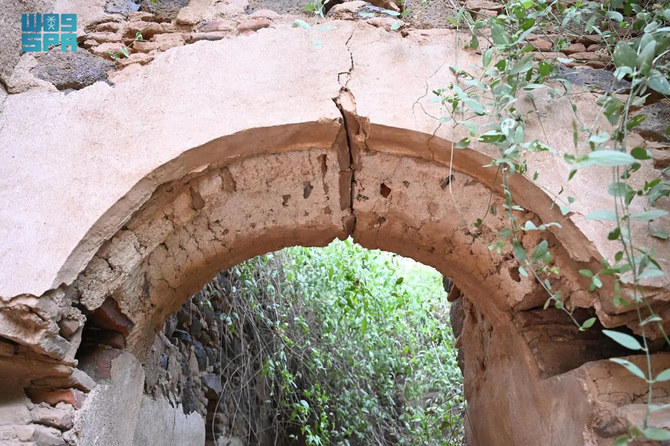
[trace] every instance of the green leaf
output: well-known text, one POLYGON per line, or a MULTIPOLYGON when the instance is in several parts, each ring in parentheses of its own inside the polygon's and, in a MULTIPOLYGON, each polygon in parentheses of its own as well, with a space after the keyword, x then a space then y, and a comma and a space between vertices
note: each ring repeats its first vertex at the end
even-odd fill
POLYGON ((533 54, 529 54, 521 59, 517 63, 516 62, 509 73, 513 75, 527 72, 534 67, 535 63, 533 54))
POLYGON ((538 65, 538 71, 540 75, 545 77, 548 76, 553 72, 554 68, 551 64, 545 61, 541 61, 538 65))
POLYGON ((481 116, 482 115, 486 114, 486 110, 483 105, 479 102, 471 98, 465 97, 466 98, 462 98, 463 104, 464 103, 476 114, 481 116))
POLYGON ((603 113, 612 125, 616 125, 622 113, 624 107, 624 103, 619 99, 615 97, 611 96, 602 96, 595 102, 603 107, 603 113))
POLYGON ((397 11, 387 9, 383 9, 382 8, 381 13, 393 16, 393 17, 397 17, 400 16, 401 13, 397 11))
POLYGON ((455 145, 456 150, 457 149, 464 149, 468 147, 471 141, 470 138, 466 137, 462 139, 455 145))
POLYGON ((518 240, 514 239, 512 242, 514 255, 519 261, 524 262, 526 261, 526 254, 525 250, 518 240))
POLYGON ((471 121, 460 121, 459 124, 462 124, 470 133, 472 137, 478 133, 478 125, 471 121))
POLYGON ((518 269, 521 276, 525 277, 529 277, 529 275, 525 268, 521 266, 518 269))
POLYGON ((643 212, 634 214, 631 217, 632 219, 640 221, 651 221, 669 215, 668 211, 660 210, 651 210, 643 212))
POLYGON ((405 24, 401 21, 397 21, 393 23, 390 28, 392 30, 397 30, 403 26, 405 24))
POLYGON ((581 325, 581 329, 587 329, 592 327, 596 321, 597 320, 596 317, 593 317, 588 319, 581 325))
POLYGON ((628 153, 612 150, 598 150, 600 151, 590 152, 587 156, 589 165, 603 166, 607 167, 622 166, 633 164, 635 162, 635 158, 628 153))
POLYGON ((628 446, 629 444, 629 437, 626 435, 621 435, 623 436, 619 436, 615 441, 613 446, 628 446))
MULTIPOLYGON (((631 150, 631 155, 637 160, 647 160, 652 158, 651 154, 646 148, 639 146, 637 146, 631 150)), ((645 116, 646 118, 646 115, 638 115, 635 117, 640 116, 645 116)))
POLYGON ((655 322, 663 322, 663 320, 660 316, 656 315, 652 315, 648 317, 640 323, 640 326, 644 326, 650 323, 655 322))
POLYGON ((642 273, 638 275, 638 279, 642 280, 643 279, 661 277, 665 275, 665 273, 654 265, 651 265, 645 269, 642 273))
POLYGON ((613 60, 616 65, 621 66, 636 67, 637 63, 637 55, 636 51, 632 48, 630 44, 624 41, 619 41, 616 45, 613 54, 613 60))
POLYGON ((488 143, 496 143, 505 141, 506 139, 505 135, 496 130, 492 130, 483 134, 479 137, 479 141, 481 142, 488 143))
POLYGON ((594 143, 595 144, 600 144, 605 142, 609 140, 610 139, 610 135, 606 132, 602 132, 602 133, 596 135, 592 135, 589 139, 589 141, 594 143))
POLYGON ((629 130, 634 128, 638 126, 646 119, 646 115, 641 113, 640 113, 631 118, 626 125, 626 129, 629 130))
POLYGON ((642 75, 648 75, 651 69, 655 53, 656 47, 656 42, 652 37, 651 40, 647 43, 644 46, 638 57, 638 66, 642 75))
POLYGON ((299 27, 305 29, 311 29, 311 25, 310 25, 306 22, 305 21, 300 19, 295 19, 292 25, 293 28, 297 28, 299 27))
POLYGON ((493 40, 495 44, 500 46, 504 46, 509 44, 509 37, 505 29, 499 24, 495 22, 491 24, 491 33, 493 40))
POLYGON ((590 213, 583 218, 590 220, 597 220, 616 221, 617 219, 616 214, 610 210, 606 210, 597 210, 590 213))
POLYGON ((483 67, 486 68, 490 65, 492 58, 492 48, 490 48, 484 52, 482 58, 483 67))
POLYGON ((670 431, 660 428, 648 427, 642 431, 646 438, 652 440, 661 441, 670 440, 670 431))
POLYGON ((512 233, 510 229, 508 228, 504 228, 498 232, 498 238, 505 239, 509 238, 510 237, 512 233))
POLYGON ((531 262, 535 263, 541 261, 545 256, 547 252, 548 246, 548 242, 544 239, 536 248, 531 256, 531 262))
POLYGON ((654 90, 664 95, 670 95, 670 82, 668 82, 667 78, 656 69, 652 69, 650 72, 649 78, 647 82, 647 85, 654 90))
POLYGON ((308 3, 304 8, 304 10, 310 12, 315 10, 316 8, 316 6, 312 3, 308 3))
POLYGON ((659 230, 659 231, 655 231, 650 233, 651 236, 654 237, 664 240, 667 240, 670 236, 667 231, 659 230))
POLYGON ((578 273, 584 276, 589 278, 593 277, 593 273, 588 269, 580 269, 578 273))
POLYGON ((660 24, 660 23, 656 21, 652 21, 652 22, 647 24, 643 30, 645 34, 649 34, 655 31, 659 28, 660 24))
POLYGON ((602 333, 609 337, 619 344, 631 350, 644 350, 642 346, 637 339, 630 335, 621 332, 610 330, 603 330, 602 333))
POLYGON ((523 230, 526 231, 537 230, 538 228, 532 221, 528 220, 524 225, 523 230))
POLYGON ((623 21, 623 15, 620 13, 616 11, 610 11, 607 11, 606 16, 611 19, 619 23, 623 21))
POLYGON ((594 275, 592 278, 592 284, 597 288, 601 288, 603 284, 602 283, 601 279, 597 276, 599 275, 594 275))
POLYGON ((670 379, 670 368, 663 371, 658 374, 654 381, 656 382, 669 381, 670 379))
POLYGON ((479 41, 476 35, 474 34, 473 33, 471 39, 467 47, 468 47, 475 50, 479 48, 479 41))
POLYGON ((625 197, 629 192, 633 191, 632 187, 628 183, 622 182, 615 182, 609 184, 608 189, 609 194, 615 197, 625 197))
POLYGON ((640 377, 642 379, 647 380, 642 370, 637 366, 633 363, 627 360, 619 358, 610 358, 610 361, 614 362, 623 366, 632 373, 636 376, 640 377))

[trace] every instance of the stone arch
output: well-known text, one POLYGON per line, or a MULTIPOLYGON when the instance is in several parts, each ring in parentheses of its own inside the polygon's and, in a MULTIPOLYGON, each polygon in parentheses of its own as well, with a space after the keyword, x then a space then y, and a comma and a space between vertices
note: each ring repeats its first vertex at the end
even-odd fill
MULTIPOLYGON (((39 210, 54 222, 54 228, 34 230, 34 242, 18 229, 4 241, 18 268, 5 259, 2 283, 4 330, 0 335, 14 341, 4 361, 49 364, 46 372, 17 377, 19 368, 1 368, 28 390, 55 382, 89 390, 95 385, 83 378, 74 378, 81 326, 109 301, 124 321, 127 349, 142 360, 163 320, 218 271, 253 256, 294 244, 313 246, 350 235, 363 246, 396 252, 430 265, 452 278, 463 294, 465 374, 472 444, 578 444, 610 439, 622 429, 618 408, 638 403, 645 387, 626 379, 627 372, 597 361, 612 354, 596 331, 582 334, 556 310, 541 311, 546 296, 536 282, 519 274, 509 247, 499 253, 488 248, 505 225, 495 169, 483 167, 494 154, 484 145, 452 153, 452 145, 463 136, 440 128, 426 111, 428 86, 401 93, 378 81, 374 70, 389 69, 401 54, 408 66, 420 67, 417 79, 446 83, 457 82, 443 61, 453 57, 453 32, 433 33, 430 43, 419 33, 380 39, 381 30, 343 23, 324 42, 330 58, 323 62, 311 52, 313 35, 283 28, 216 44, 203 43, 168 51, 140 74, 113 89, 99 84, 69 95, 41 92, 10 97, 4 105, 0 135, 28 154, 35 172, 25 172, 10 159, 2 168, 7 177, 26 180, 39 210), (40 181, 63 174, 65 181, 54 181, 54 190, 64 194, 74 180, 96 189, 89 202, 83 192, 67 217, 40 181), (29 245, 62 236, 34 264, 10 236, 16 234, 29 245), (144 125, 127 121, 138 103, 159 118, 144 125), (72 142, 57 159, 41 150, 63 137, 72 142), (315 89, 296 96, 295 82, 315 81, 315 89), (17 124, 58 122, 48 133, 17 124), (197 62, 206 58, 217 77, 201 71, 197 62), (250 72, 261 72, 253 86, 239 80, 250 72), (288 56, 268 61, 264 54, 273 49, 288 56), (184 88, 181 94, 163 95, 164 88, 184 88), (82 172, 73 173, 64 168, 79 163, 82 172), (78 111, 75 116, 62 114, 61 108, 78 111), (479 228, 472 223, 486 214, 479 228)), ((562 272, 551 284, 587 316, 597 314, 603 326, 635 325, 635 316, 612 307, 609 286, 592 295, 578 269, 596 266, 604 253, 602 227, 585 222, 577 215, 563 218, 546 188, 565 175, 567 168, 555 159, 547 161, 530 157, 530 165, 548 172, 540 187, 517 177, 510 183, 517 202, 526 209, 518 217, 540 224, 559 220, 563 228, 545 233, 553 260, 562 272)), ((16 206, 18 218, 32 222, 33 209, 22 203, 23 191, 9 183, 10 204, 16 206)), ((659 307, 667 297, 667 283, 656 283, 654 289, 659 307)), ((528 233, 521 242, 531 251, 541 239, 539 233, 528 233)), ((565 125, 550 132, 565 152, 565 125)), ((595 176, 580 185, 587 188, 603 182, 595 176)), ((655 366, 662 369, 669 357, 658 355, 655 366)), ((538 124, 528 130, 540 134, 538 124)))

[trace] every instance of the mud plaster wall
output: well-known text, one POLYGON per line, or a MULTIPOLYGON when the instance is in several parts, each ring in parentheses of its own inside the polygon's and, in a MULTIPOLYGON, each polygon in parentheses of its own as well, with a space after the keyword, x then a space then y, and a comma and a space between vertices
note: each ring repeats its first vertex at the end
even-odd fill
MULTIPOLYGON (((338 161, 337 150, 315 149, 278 155, 255 156, 193 174, 159 187, 151 198, 97 254, 75 283, 74 307, 59 321, 78 320, 102 307, 117 305, 118 330, 127 336, 117 344, 143 361, 151 357, 151 346, 163 338, 154 336, 168 316, 217 272, 252 256, 293 244, 320 245, 349 234, 365 247, 389 250, 427 263, 453 278, 469 303, 461 341, 465 354, 464 368, 472 438, 484 445, 501 438, 501 430, 511 444, 542 437, 550 445, 566 435, 563 429, 555 433, 541 428, 552 415, 557 399, 566 396, 563 382, 559 394, 545 380, 578 369, 582 364, 608 356, 607 348, 587 348, 606 343, 601 337, 577 333, 560 313, 534 310, 544 304, 545 296, 534 282, 519 275, 510 251, 497 252, 487 249, 504 224, 501 198, 467 175, 420 159, 367 151, 357 153, 353 177, 338 161), (489 205, 500 211, 477 230, 470 223, 489 205), (525 409, 532 403, 535 409, 531 414, 525 409), (501 421, 500 413, 511 414, 501 421)), ((553 285, 567 296, 580 293, 578 267, 550 236, 550 249, 563 276, 553 285)), ((99 384, 86 400, 74 428, 80 442, 100 427, 92 416, 92 408, 101 406, 99 384)), ((590 407, 580 411, 567 410, 565 424, 582 429, 571 429, 577 440, 589 432, 590 407)), ((113 374, 100 375, 96 370, 102 360, 96 355, 81 355, 82 368, 98 380, 115 382, 113 374)), ((531 234, 521 241, 530 251, 541 239, 531 234)), ((569 389, 580 402, 584 397, 581 381, 569 389)), ((518 217, 541 223, 532 213, 518 217)), ((200 400, 200 410, 209 403, 200 400)), ((584 317, 594 313, 585 309, 584 317)))
MULTIPOLYGON (((421 159, 372 151, 362 148, 345 152, 336 147, 248 157, 196 172, 158 187, 151 198, 100 249, 70 290, 54 294, 55 301, 72 303, 58 319, 56 329, 62 336, 50 337, 51 325, 36 333, 35 344, 47 349, 54 344, 66 349, 65 357, 77 358, 80 367, 97 385, 70 379, 62 363, 74 365, 75 361, 54 361, 54 369, 63 376, 61 384, 37 379, 24 384, 34 404, 41 399, 34 388, 67 387, 93 391, 82 397, 71 428, 64 431, 64 441, 85 445, 91 435, 119 439, 115 423, 101 425, 99 419, 114 419, 157 406, 157 414, 170 414, 169 419, 206 412, 208 400, 187 401, 151 391, 157 379, 143 376, 153 367, 151 345, 164 344, 157 351, 173 350, 158 332, 170 314, 217 272, 252 256, 293 244, 324 245, 335 237, 351 236, 364 246, 396 252, 433 266, 453 279, 465 297, 464 328, 459 341, 464 350, 464 370, 469 408, 469 436, 479 445, 505 438, 509 445, 541 438, 549 445, 563 440, 568 430, 577 442, 585 438, 610 438, 623 430, 625 417, 613 409, 638 404, 645 390, 632 381, 625 398, 612 405, 610 385, 599 385, 587 391, 595 401, 589 402, 585 395, 592 374, 609 381, 615 376, 608 362, 592 363, 617 351, 593 331, 580 335, 560 312, 538 310, 547 298, 534 282, 519 275, 510 250, 498 253, 488 248, 504 225, 502 198, 465 173, 421 159), (543 428, 554 417, 557 404, 565 407, 563 423, 556 431, 543 428), (497 211, 478 229, 471 223, 491 205, 497 211), (123 395, 136 395, 132 403, 117 398, 123 395), (144 371, 130 354, 146 364, 144 371), (150 398, 140 398, 143 386, 150 398), (99 346, 87 350, 87 342, 99 346)), ((582 318, 594 314, 580 285, 579 268, 550 234, 550 250, 562 273, 553 286, 584 305, 582 318)), ((193 367, 192 376, 201 368, 194 350, 181 352, 186 363, 166 367, 193 367)), ((521 241, 531 251, 541 239, 532 232, 521 241)), ((13 356, 30 357, 25 348, 7 345, 13 356)), ((527 211, 518 218, 541 223, 538 217, 527 211)), ((191 425, 202 434, 203 418, 191 425)), ((344 145, 344 133, 335 140, 344 145)), ((658 393, 659 402, 669 394, 658 393)), ((659 370, 666 360, 659 357, 659 370)))

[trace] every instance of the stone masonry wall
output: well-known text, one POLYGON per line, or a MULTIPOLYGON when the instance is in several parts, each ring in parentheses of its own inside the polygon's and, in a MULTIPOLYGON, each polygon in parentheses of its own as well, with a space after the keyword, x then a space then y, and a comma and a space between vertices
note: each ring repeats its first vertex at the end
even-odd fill
POLYGON ((233 291, 234 284, 229 271, 222 271, 199 292, 183 304, 177 313, 168 318, 163 328, 158 334, 144 365, 146 377, 144 392, 154 398, 165 398, 175 406, 180 404, 185 414, 196 412, 206 420, 206 445, 269 444, 269 439, 263 436, 272 421, 271 416, 263 411, 264 389, 260 373, 263 358, 258 358, 258 347, 249 323, 238 323, 237 316, 239 310, 233 291), (257 358, 255 362, 249 362, 249 358, 257 358), (236 331, 235 327, 245 327, 236 331))

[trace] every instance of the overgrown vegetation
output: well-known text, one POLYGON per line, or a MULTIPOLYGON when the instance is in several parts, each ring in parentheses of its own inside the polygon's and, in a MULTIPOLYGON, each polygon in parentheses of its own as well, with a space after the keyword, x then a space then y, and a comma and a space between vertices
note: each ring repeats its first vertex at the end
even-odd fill
POLYGON ((264 403, 274 415, 272 437, 280 443, 298 439, 309 445, 341 444, 346 445, 460 445, 464 439, 462 382, 452 332, 448 322, 448 305, 440 274, 432 269, 392 254, 366 250, 348 240, 336 241, 324 248, 293 248, 259 257, 238 265, 229 271, 236 303, 225 319, 228 330, 254 332, 253 339, 260 344, 257 355, 247 362, 260 369, 267 389, 264 403))
MULTIPOLYGON (((553 264, 547 241, 540 242, 532 253, 527 253, 521 241, 523 232, 544 230, 561 223, 551 222, 538 227, 531 222, 518 222, 517 211, 524 211, 516 202, 509 186, 512 175, 522 175, 530 181, 536 181, 541 172, 529 172, 525 156, 526 152, 546 152, 551 156, 559 156, 546 142, 526 138, 526 125, 537 110, 523 111, 519 101, 530 101, 535 106, 535 98, 541 96, 571 98, 572 85, 561 75, 561 65, 574 62, 567 58, 537 60, 533 53, 536 49, 528 40, 532 34, 551 35, 555 51, 561 51, 574 36, 595 35, 612 58, 614 73, 612 87, 628 80, 629 88, 606 88, 596 101, 610 128, 580 120, 576 104, 572 103, 575 155, 565 155, 565 160, 574 167, 565 181, 570 181, 578 171, 592 166, 611 167, 612 180, 606 191, 612 196, 612 209, 595 210, 587 218, 615 222, 607 238, 620 246, 613 259, 602 259, 600 271, 585 269, 579 273, 591 279, 591 292, 603 288, 603 280, 612 280, 614 292, 610 297, 617 306, 632 306, 638 317, 637 337, 613 330, 604 330, 605 334, 626 348, 646 355, 645 371, 626 359, 612 359, 649 384, 647 411, 641 426, 629 426, 629 433, 616 440, 619 445, 638 438, 670 441, 670 431, 648 426, 649 413, 660 408, 652 404, 653 383, 670 380, 670 370, 653 375, 648 334, 656 330, 670 346, 670 340, 663 327, 664 321, 651 304, 641 282, 664 275, 662 259, 657 258, 653 249, 642 242, 644 235, 667 241, 668 231, 651 226, 655 220, 667 218, 668 212, 656 208, 660 198, 670 196, 670 181, 664 178, 668 167, 656 177, 642 181, 637 178, 644 164, 653 162, 650 150, 641 146, 630 147, 630 133, 646 119, 645 113, 637 111, 641 106, 670 95, 670 3, 634 0, 582 1, 572 2, 521 0, 505 2, 504 11, 495 18, 476 18, 462 7, 452 24, 470 30, 471 37, 466 47, 482 50, 482 65, 474 68, 451 67, 463 82, 434 91, 436 99, 444 105, 445 116, 440 123, 466 127, 471 134, 454 145, 456 149, 465 149, 474 141, 495 145, 500 155, 488 166, 496 169, 506 201, 505 208, 509 226, 498 234, 499 240, 489 248, 500 250, 510 245, 519 264, 519 274, 534 277, 547 293, 547 304, 565 311, 583 331, 593 326, 595 318, 579 321, 574 318, 574 308, 566 298, 552 288, 550 278, 560 276, 560 269, 553 264)), ((589 197, 562 197, 562 187, 554 202, 566 216, 573 201, 589 197)), ((489 211, 484 209, 483 216, 474 223, 479 227, 489 211)))

